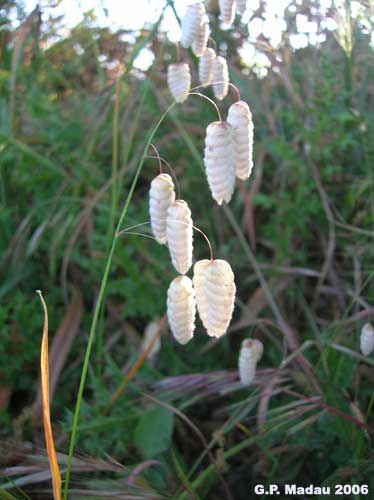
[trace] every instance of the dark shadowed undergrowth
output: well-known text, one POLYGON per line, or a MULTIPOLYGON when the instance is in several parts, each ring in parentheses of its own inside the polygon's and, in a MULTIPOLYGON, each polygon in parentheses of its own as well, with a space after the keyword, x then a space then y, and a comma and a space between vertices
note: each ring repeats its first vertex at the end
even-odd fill
MULTIPOLYGON (((373 493, 373 407, 374 359, 359 354, 359 330, 374 315, 373 262, 374 67, 369 10, 351 22, 352 50, 346 43, 349 26, 340 19, 340 35, 326 30, 326 41, 295 51, 287 41, 295 29, 295 15, 300 12, 321 24, 313 2, 306 0, 287 13, 287 26, 280 48, 274 49, 262 34, 257 41, 258 50, 267 55, 272 67, 260 79, 258 68, 249 67, 238 57, 238 49, 248 37, 247 27, 239 23, 236 32, 218 30, 217 20, 213 26, 216 43, 226 45, 231 77, 252 109, 255 126, 255 167, 250 180, 239 185, 229 206, 219 207, 211 200, 202 165, 204 130, 216 115, 207 102, 191 95, 185 104, 172 107, 152 140, 177 174, 183 196, 194 208, 194 223, 209 235, 216 257, 231 260, 238 289, 235 314, 228 334, 218 342, 206 337, 199 323, 193 343, 179 347, 163 326, 161 351, 152 363, 139 358, 143 330, 151 320, 165 316, 165 293, 174 274, 166 250, 148 238, 123 233, 116 244, 90 358, 72 462, 69 499, 251 498, 254 483, 296 483, 302 485, 367 484, 373 493), (236 370, 239 345, 248 335, 261 339, 266 348, 253 386, 243 389, 236 370)), ((41 289, 48 305, 50 338, 50 382, 55 446, 64 484, 77 393, 93 312, 113 235, 142 156, 153 129, 171 102, 165 78, 167 64, 175 59, 175 47, 156 24, 136 33, 111 32, 89 15, 65 37, 58 36, 58 19, 41 22, 39 10, 27 16, 19 4, 16 15, 12 1, 0 7, 0 275, 0 499, 51 498, 51 484, 40 410, 39 358, 42 320, 36 289, 41 289), (134 67, 135 59, 145 45, 156 55, 153 65, 145 72, 134 67)), ((158 171, 156 159, 146 157, 122 229, 148 220, 148 185, 158 171)), ((195 257, 208 257, 205 240, 195 235, 195 257)), ((219 105, 225 113, 234 98, 230 96, 219 105)), ((190 63, 196 74, 196 60, 187 54, 190 63)), ((147 225, 137 229, 149 235, 147 225)))

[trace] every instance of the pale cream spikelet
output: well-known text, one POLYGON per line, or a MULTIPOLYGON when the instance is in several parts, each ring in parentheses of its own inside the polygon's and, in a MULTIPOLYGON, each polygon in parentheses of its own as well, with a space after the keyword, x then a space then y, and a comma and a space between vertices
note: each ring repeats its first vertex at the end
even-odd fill
POLYGON ((170 175, 164 173, 160 174, 152 180, 149 195, 149 210, 152 232, 157 242, 164 245, 167 241, 166 222, 168 208, 175 200, 174 185, 170 175))
POLYGON ((255 376, 257 363, 262 356, 263 352, 263 346, 262 342, 256 339, 245 339, 242 343, 239 355, 238 366, 240 380, 243 385, 250 385, 253 381, 255 376))
POLYGON ((235 1, 233 0, 219 0, 219 5, 222 23, 228 27, 231 26, 235 18, 235 1))
POLYGON ((236 11, 237 11, 239 15, 243 15, 247 8, 247 0, 236 0, 236 11))
POLYGON ((188 5, 184 16, 182 20, 181 27, 182 32, 180 42, 183 47, 187 48, 191 46, 193 42, 197 37, 201 26, 203 18, 205 14, 205 6, 201 3, 195 3, 197 4, 188 5))
POLYGON ((204 274, 206 267, 212 262, 207 259, 203 259, 198 261, 194 264, 193 273, 193 284, 195 292, 197 309, 200 318, 203 325, 207 330, 208 327, 208 306, 205 294, 204 288, 206 281, 204 274))
POLYGON ((251 112, 246 102, 242 101, 238 101, 230 106, 228 113, 227 122, 231 124, 233 131, 234 152, 235 158, 235 172, 237 177, 242 180, 246 180, 250 176, 253 166, 253 124, 251 112))
POLYGON ((177 103, 181 103, 186 100, 190 91, 191 85, 191 76, 189 67, 187 63, 180 62, 182 63, 173 63, 168 66, 167 79, 170 92, 174 98, 177 103))
POLYGON ((209 24, 209 20, 208 16, 204 15, 202 21, 201 25, 197 34, 192 43, 192 49, 195 55, 200 58, 206 49, 209 36, 210 32, 209 24))
POLYGON ((181 274, 186 274, 191 266, 192 265, 193 243, 193 224, 190 210, 187 203, 183 200, 176 200, 169 208, 167 214, 167 237, 168 245, 172 262, 176 270, 181 274))
POLYGON ((185 344, 191 340, 193 336, 195 327, 196 305, 194 288, 191 279, 186 276, 179 276, 172 281, 167 292, 167 314, 169 325, 175 339, 181 344, 185 344))
POLYGON ((161 345, 160 331, 161 327, 159 319, 155 319, 148 324, 145 329, 143 339, 141 346, 141 352, 146 351, 155 337, 157 337, 154 342, 152 347, 147 355, 147 359, 151 359, 160 351, 161 345))
POLYGON ((216 57, 216 54, 213 48, 206 48, 203 53, 199 60, 199 64, 198 68, 200 84, 204 85, 209 85, 212 81, 212 76, 213 62, 216 57))
POLYGON ((204 156, 204 161, 208 183, 213 197, 220 206, 224 200, 228 204, 233 194, 235 182, 235 170, 232 126, 229 123, 216 121, 210 124, 207 128, 206 132, 204 156))
POLYGON ((217 259, 210 262, 203 271, 203 277, 202 290, 203 300, 206 301, 206 311, 205 325, 208 335, 214 337, 220 337, 225 334, 230 323, 233 312, 236 288, 234 280, 234 275, 230 265, 226 260, 217 259))
POLYGON ((228 92, 229 82, 229 74, 228 69, 227 62, 225 58, 221 56, 216 56, 212 64, 212 75, 213 91, 215 96, 219 101, 225 98, 228 92))
POLYGON ((369 356, 374 350, 374 329, 370 323, 366 323, 362 328, 360 338, 360 349, 363 355, 365 356, 369 356))

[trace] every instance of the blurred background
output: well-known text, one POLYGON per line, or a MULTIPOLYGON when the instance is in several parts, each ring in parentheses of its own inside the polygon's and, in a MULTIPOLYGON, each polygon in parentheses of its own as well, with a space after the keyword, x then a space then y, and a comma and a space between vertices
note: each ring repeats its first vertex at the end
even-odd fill
MULTIPOLYGON (((91 356, 75 447, 70 498, 171 498, 254 499, 253 486, 258 483, 368 484, 373 495, 373 359, 359 354, 359 330, 373 316, 373 250, 374 2, 335 0, 249 0, 247 10, 231 29, 221 29, 216 0, 206 2, 217 51, 228 59, 230 76, 251 108, 255 126, 254 170, 248 182, 239 183, 229 206, 219 207, 211 198, 202 165, 205 127, 217 117, 208 102, 193 96, 172 110, 159 128, 153 142, 175 171, 183 198, 191 204, 194 223, 208 235, 216 257, 229 260, 235 273, 237 288, 236 309, 228 334, 218 342, 208 338, 199 322, 194 340, 186 346, 178 346, 164 327, 159 352, 137 364, 147 324, 164 316, 166 290, 175 275, 166 248, 143 236, 123 234, 117 244, 91 356), (247 337, 261 338, 265 348, 254 385, 244 389, 238 381, 237 362, 240 343, 247 337)), ((189 1, 156 0, 129 2, 111 0, 1 1, 0 12, 0 498, 52 498, 40 410, 39 360, 43 315, 36 289, 42 289, 49 311, 52 420, 62 473, 65 466, 75 404, 90 324, 114 230, 150 132, 172 101, 166 82, 167 65, 176 61, 180 20, 189 1)), ((123 228, 148 221, 149 184, 158 171, 157 160, 146 158, 123 228)), ((195 260, 209 257, 205 240, 195 233, 195 260)), ((180 56, 191 65, 193 85, 197 85, 197 59, 184 48, 180 56)), ((235 99, 234 91, 219 106, 224 114, 235 99)), ((359 493, 349 493, 345 498, 361 498, 359 493)), ((148 225, 136 230, 149 235, 148 225)))

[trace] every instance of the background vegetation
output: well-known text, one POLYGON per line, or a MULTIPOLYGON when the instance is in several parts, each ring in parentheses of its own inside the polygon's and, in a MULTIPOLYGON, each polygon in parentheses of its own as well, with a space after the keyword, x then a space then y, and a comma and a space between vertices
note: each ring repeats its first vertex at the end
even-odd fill
MULTIPOLYGON (((204 335, 200 323, 194 341, 179 347, 164 330, 161 350, 154 362, 144 362, 124 387, 123 379, 139 357, 142 334, 148 322, 165 314, 165 293, 174 274, 166 250, 147 238, 124 234, 117 244, 91 357, 74 454, 70 498, 171 498, 248 499, 255 483, 367 484, 374 493, 373 438, 373 358, 364 359, 358 352, 359 328, 373 316, 373 247, 374 75, 372 35, 374 16, 373 2, 346 2, 322 15, 317 0, 290 1, 281 43, 275 48, 263 33, 255 40, 257 52, 267 56, 268 68, 241 59, 238 49, 248 42, 248 27, 238 20, 236 30, 220 31, 212 3, 213 36, 229 61, 231 78, 251 107, 255 123, 255 169, 249 181, 238 186, 230 206, 219 207, 211 200, 202 168, 203 143, 206 125, 216 117, 208 103, 193 97, 171 111, 153 139, 163 157, 173 165, 183 197, 193 206, 194 223, 208 234, 217 257, 229 260, 235 272, 238 291, 236 310, 229 333, 217 343, 204 335), (265 352, 254 387, 242 389, 236 371, 239 344, 249 335, 263 340, 265 352), (299 13, 317 24, 321 41, 296 50, 290 42, 299 13), (326 30, 326 17, 337 20, 336 30, 326 30)), ((61 36, 61 18, 42 20, 40 8, 27 15, 21 2, 5 1, 0 5, 0 252, 0 464, 2 468, 1 498, 50 498, 51 492, 40 413, 39 371, 42 313, 35 289, 42 289, 49 308, 52 405, 52 419, 61 468, 64 475, 75 403, 90 324, 114 228, 151 131, 171 101, 166 85, 166 67, 175 57, 175 49, 157 23, 133 34, 103 28, 91 13, 66 36, 61 36), (156 56, 150 68, 143 72, 132 65, 145 46, 156 56)), ((125 227, 148 221, 148 184, 157 173, 157 161, 147 158, 126 217, 125 227)), ((206 242, 196 235, 195 258, 207 258, 206 242)), ((185 52, 196 78, 197 61, 185 52)), ((219 105, 224 113, 232 101, 231 96, 219 105)), ((263 16, 264 2, 252 17, 263 16)))

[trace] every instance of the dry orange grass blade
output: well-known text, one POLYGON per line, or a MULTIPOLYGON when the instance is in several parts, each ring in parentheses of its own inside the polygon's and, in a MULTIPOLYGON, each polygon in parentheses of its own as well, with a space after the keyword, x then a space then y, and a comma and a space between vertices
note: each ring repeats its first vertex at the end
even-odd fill
POLYGON ((41 381, 42 399, 43 421, 45 433, 47 452, 51 470, 54 500, 61 500, 61 477, 56 455, 52 431, 50 415, 49 386, 49 373, 48 350, 48 314, 47 307, 41 292, 38 289, 37 293, 38 293, 43 306, 44 314, 43 336, 42 340, 40 361, 41 367, 41 381))
MULTIPOLYGON (((54 336, 52 344, 49 347, 49 397, 52 398, 58 382, 59 375, 60 375, 74 339, 78 331, 83 311, 83 301, 81 293, 77 288, 73 287, 73 293, 69 304, 66 309, 66 313, 54 336)), ((38 388, 37 396, 34 403, 33 417, 35 425, 39 423, 42 409, 42 388, 40 384, 38 388)))

